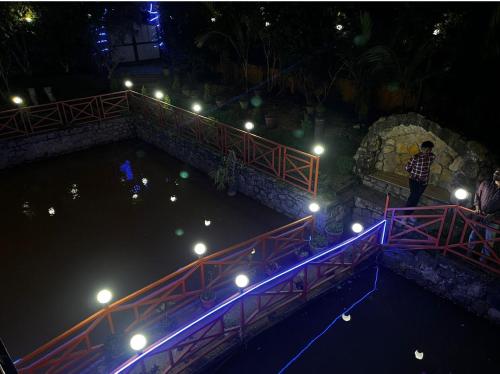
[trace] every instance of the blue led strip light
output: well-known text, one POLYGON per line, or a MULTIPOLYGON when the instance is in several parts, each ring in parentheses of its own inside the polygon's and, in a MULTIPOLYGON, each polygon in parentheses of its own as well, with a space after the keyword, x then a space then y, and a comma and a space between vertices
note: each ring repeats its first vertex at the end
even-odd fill
POLYGON ((376 291, 377 287, 379 270, 378 265, 376 268, 374 284, 372 289, 354 303, 342 313, 337 316, 323 331, 309 341, 289 362, 281 368, 278 374, 282 374, 308 349, 320 338, 342 317, 342 315, 350 311, 357 305, 363 301, 371 294, 376 291))
POLYGON ((161 48, 165 45, 162 36, 162 32, 160 22, 160 16, 159 5, 155 2, 150 2, 146 10, 148 14, 148 23, 154 27, 155 34, 153 38, 155 43, 153 48, 161 48))
POLYGON ((103 14, 101 18, 101 24, 100 26, 96 28, 97 38, 96 44, 99 49, 100 52, 105 53, 109 52, 109 43, 106 28, 104 25, 106 16, 108 14, 108 10, 106 7, 103 14))
POLYGON ((385 232, 386 220, 382 220, 356 236, 336 245, 335 246, 316 255, 306 259, 300 262, 294 266, 284 271, 251 286, 244 291, 235 295, 229 299, 210 310, 200 317, 188 324, 169 335, 157 341, 140 353, 130 359, 112 371, 113 374, 121 373, 141 359, 148 355, 150 353, 195 325, 213 315, 220 310, 236 302, 253 291, 268 284, 273 281, 290 273, 322 257, 335 251, 342 252, 347 245, 368 234, 383 225, 382 236, 385 232), (338 249, 343 248, 342 251, 338 249))

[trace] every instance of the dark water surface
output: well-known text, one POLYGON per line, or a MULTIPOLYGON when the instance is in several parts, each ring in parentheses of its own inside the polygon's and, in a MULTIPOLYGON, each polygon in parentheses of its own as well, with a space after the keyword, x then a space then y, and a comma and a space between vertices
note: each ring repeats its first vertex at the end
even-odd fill
MULTIPOLYGON (((461 308, 429 292, 417 285, 380 267, 378 289, 349 312, 350 321, 339 320, 284 372, 288 374, 307 373, 366 374, 370 373, 397 374, 491 374, 500 374, 500 328, 487 320, 478 318, 461 308), (417 360, 414 353, 417 349, 424 354, 423 359, 417 360)), ((332 320, 373 288, 375 268, 370 267, 349 280, 342 287, 312 302, 304 309, 254 338, 227 360, 209 369, 211 373, 265 374, 278 372, 314 337, 324 330, 332 320)))
POLYGON ((0 236, 0 281, 1 287, 0 334, 13 357, 18 359, 99 309, 95 296, 102 287, 113 290, 116 300, 195 260, 192 248, 197 241, 204 241, 212 252, 247 239, 288 223, 290 219, 241 195, 232 198, 216 191, 207 177, 149 145, 138 141, 129 141, 104 146, 22 166, 0 172, 0 203, 1 207, 0 236), (119 169, 125 160, 130 160, 134 179, 129 182, 119 169), (182 171, 188 171, 189 177, 185 180, 178 175, 182 171), (184 233, 181 237, 175 234, 175 229, 182 229, 184 233), (48 209, 55 208, 55 214, 50 217, 48 209), (205 226, 204 219, 211 220, 211 226, 205 226), (134 186, 137 192, 137 199, 132 198, 134 186), (174 195, 178 198, 174 203, 169 198, 174 195), (146 187, 141 181, 147 177, 146 187))

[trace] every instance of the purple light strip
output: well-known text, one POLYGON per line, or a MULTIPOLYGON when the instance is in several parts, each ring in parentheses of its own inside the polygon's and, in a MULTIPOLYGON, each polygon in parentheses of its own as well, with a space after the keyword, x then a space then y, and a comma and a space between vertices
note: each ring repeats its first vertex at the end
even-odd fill
POLYGON ((234 297, 220 304, 192 322, 171 334, 157 341, 142 352, 131 358, 121 365, 113 370, 111 374, 118 374, 123 372, 138 361, 143 358, 156 349, 177 336, 181 334, 193 326, 219 311, 220 310, 237 301, 253 291, 285 275, 338 249, 341 248, 366 235, 383 224, 385 233, 386 220, 384 219, 356 236, 349 239, 327 250, 307 259, 288 269, 250 287, 246 290, 238 294, 234 297))

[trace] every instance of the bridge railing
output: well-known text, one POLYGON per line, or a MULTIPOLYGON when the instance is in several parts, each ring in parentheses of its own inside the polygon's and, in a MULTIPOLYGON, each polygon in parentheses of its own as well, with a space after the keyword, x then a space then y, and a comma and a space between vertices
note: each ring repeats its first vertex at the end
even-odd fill
POLYGON ((224 300, 234 292, 233 284, 234 274, 238 271, 244 271, 252 274, 255 279, 260 279, 266 276, 265 269, 268 264, 274 264, 293 255, 296 249, 307 244, 313 229, 313 218, 310 216, 200 259, 124 298, 109 305, 15 363, 20 373, 56 373, 77 372, 92 365, 97 365, 105 361, 120 360, 121 355, 130 356, 124 347, 133 331, 147 331, 153 338, 157 334, 164 334, 186 323, 187 319, 194 318, 203 313, 200 297, 207 289, 215 294, 218 301, 224 300))
POLYGON ((129 90, 132 111, 142 113, 144 117, 154 121, 157 126, 170 128, 175 131, 178 135, 188 137, 208 146, 222 154, 226 154, 230 150, 234 151, 239 160, 244 164, 269 174, 316 196, 318 186, 319 164, 320 157, 275 142, 236 128, 172 105, 166 104, 161 101, 129 90))
POLYGON ((471 210, 465 207, 457 205, 449 205, 395 208, 389 208, 387 202, 386 215, 388 229, 386 245, 401 250, 423 250, 438 251, 445 255, 452 255, 464 261, 490 272, 500 274, 500 249, 498 248, 500 240, 500 230, 491 224, 500 225, 500 222, 485 223, 484 216, 475 213, 471 210), (496 235, 494 239, 486 240, 485 233, 487 229, 496 235), (469 235, 473 230, 477 235, 477 239, 469 243, 469 235))
POLYGON ((35 134, 55 130, 72 126, 96 122, 120 116, 129 112, 128 98, 127 91, 113 93, 52 103, 48 104, 26 107, 0 112, 0 139, 6 139, 35 134))
POLYGON ((135 355, 112 371, 112 373, 142 373, 156 365, 162 373, 180 373, 200 359, 209 360, 224 350, 224 344, 237 344, 244 337, 259 331, 259 327, 265 326, 276 312, 292 308, 300 301, 305 301, 329 281, 334 281, 379 250, 379 245, 384 239, 385 219, 359 235, 318 253, 300 262, 291 263, 267 277, 238 292, 233 288, 233 294, 213 308, 197 318, 194 318, 174 331, 162 337, 141 352, 135 355))

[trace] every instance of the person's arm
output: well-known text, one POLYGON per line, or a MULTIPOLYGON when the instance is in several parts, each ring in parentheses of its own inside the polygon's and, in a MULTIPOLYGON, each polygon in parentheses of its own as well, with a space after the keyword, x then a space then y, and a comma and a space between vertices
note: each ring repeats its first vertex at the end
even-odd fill
POLYGON ((411 173, 413 169, 415 166, 416 161, 416 157, 414 156, 412 156, 410 160, 408 162, 405 167, 405 170, 410 173, 411 173))
POLYGON ((481 203, 480 205, 482 191, 484 182, 482 182, 477 189, 474 196, 474 203, 475 211, 476 213, 480 213, 481 209, 481 203))

